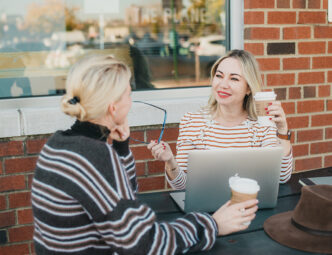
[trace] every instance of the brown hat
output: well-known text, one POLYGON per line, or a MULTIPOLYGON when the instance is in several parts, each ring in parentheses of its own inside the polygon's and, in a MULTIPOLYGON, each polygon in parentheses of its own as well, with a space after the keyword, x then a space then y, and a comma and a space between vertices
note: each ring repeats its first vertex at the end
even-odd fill
POLYGON ((310 252, 325 253, 332 253, 332 185, 315 185, 313 186, 304 186, 301 191, 301 196, 299 201, 294 210, 274 215, 268 218, 264 223, 264 230, 270 237, 281 244, 292 248, 310 252))

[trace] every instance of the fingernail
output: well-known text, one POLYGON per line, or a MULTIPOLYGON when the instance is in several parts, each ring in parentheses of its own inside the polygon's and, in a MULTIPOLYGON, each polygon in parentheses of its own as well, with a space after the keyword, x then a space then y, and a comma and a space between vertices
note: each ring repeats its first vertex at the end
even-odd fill
POLYGON ((273 104, 272 103, 268 103, 269 106, 273 104))
POLYGON ((269 114, 269 111, 268 111, 265 113, 269 114))
POLYGON ((269 120, 272 120, 272 118, 269 118, 269 120))
POLYGON ((268 108, 265 108, 266 111, 268 108))

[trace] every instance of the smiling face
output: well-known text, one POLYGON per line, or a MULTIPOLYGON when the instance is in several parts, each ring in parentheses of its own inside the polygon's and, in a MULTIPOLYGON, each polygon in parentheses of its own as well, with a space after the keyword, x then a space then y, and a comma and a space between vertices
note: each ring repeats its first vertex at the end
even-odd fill
POLYGON ((250 93, 250 90, 245 79, 244 78, 242 68, 240 62, 234 58, 230 57, 223 60, 218 66, 215 74, 212 81, 213 94, 215 98, 219 105, 230 107, 243 107, 243 101, 245 96, 250 93))

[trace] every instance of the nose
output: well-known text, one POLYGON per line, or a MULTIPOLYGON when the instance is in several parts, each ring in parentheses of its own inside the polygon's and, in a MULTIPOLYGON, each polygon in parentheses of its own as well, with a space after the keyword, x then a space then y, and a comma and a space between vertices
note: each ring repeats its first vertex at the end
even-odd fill
POLYGON ((230 87, 229 84, 229 80, 227 78, 224 78, 220 79, 218 83, 218 87, 223 88, 229 88, 230 87))

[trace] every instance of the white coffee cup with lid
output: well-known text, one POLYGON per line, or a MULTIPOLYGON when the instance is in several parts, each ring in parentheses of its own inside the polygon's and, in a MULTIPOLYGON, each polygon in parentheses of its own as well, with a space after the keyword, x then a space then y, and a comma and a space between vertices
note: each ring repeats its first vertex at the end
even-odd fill
MULTIPOLYGON (((257 198, 258 193, 260 189, 260 187, 257 182, 256 180, 248 178, 242 178, 237 175, 239 174, 236 174, 236 175, 229 178, 229 185, 231 189, 231 204, 234 204, 253 199, 257 198)), ((251 222, 245 222, 242 224, 247 225, 251 224, 249 223, 251 222)), ((247 208, 242 208, 243 212, 247 208)))
POLYGON ((268 109, 269 103, 270 103, 276 100, 276 94, 273 92, 275 91, 261 91, 263 92, 259 92, 255 93, 254 97, 255 105, 259 123, 264 126, 275 126, 275 124, 271 119, 270 121, 271 116, 267 115, 266 110, 267 107, 268 109))

